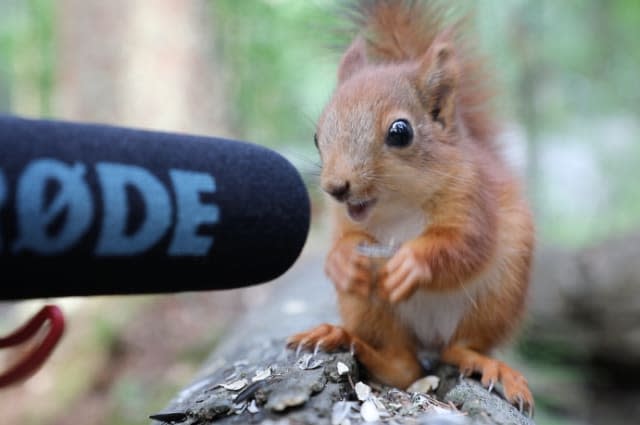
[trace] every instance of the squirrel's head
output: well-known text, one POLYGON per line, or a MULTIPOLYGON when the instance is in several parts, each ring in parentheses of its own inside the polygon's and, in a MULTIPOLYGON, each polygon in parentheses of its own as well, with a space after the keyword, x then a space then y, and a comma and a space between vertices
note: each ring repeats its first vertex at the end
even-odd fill
POLYGON ((315 139, 322 162, 321 187, 337 201, 346 203, 347 213, 353 221, 364 222, 376 211, 398 201, 421 207, 430 201, 456 175, 452 165, 458 163, 461 151, 458 143, 462 129, 456 111, 456 91, 458 79, 458 66, 452 45, 438 38, 418 61, 401 63, 373 64, 368 62, 365 42, 357 37, 342 58, 338 73, 338 87, 319 119, 315 139))

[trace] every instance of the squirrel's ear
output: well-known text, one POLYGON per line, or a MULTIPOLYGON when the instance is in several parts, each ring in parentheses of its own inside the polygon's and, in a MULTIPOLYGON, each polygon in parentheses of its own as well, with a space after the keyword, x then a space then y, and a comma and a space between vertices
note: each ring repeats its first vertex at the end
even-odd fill
POLYGON ((338 70, 338 83, 341 84, 348 79, 354 74, 356 73, 367 64, 366 47, 363 37, 357 36, 346 51, 342 57, 338 70))
POLYGON ((420 63, 419 70, 419 79, 421 87, 420 91, 424 102, 433 120, 440 123, 444 129, 454 124, 455 112, 455 98, 458 81, 458 66, 453 47, 450 43, 440 41, 436 39, 425 55, 420 63))

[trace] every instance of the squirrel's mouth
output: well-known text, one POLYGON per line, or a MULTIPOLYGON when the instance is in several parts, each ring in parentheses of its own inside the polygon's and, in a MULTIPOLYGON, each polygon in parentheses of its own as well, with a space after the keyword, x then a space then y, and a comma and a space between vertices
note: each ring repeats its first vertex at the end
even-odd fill
POLYGON ((369 216, 370 212, 377 201, 376 199, 371 199, 364 201, 348 201, 346 205, 348 214, 351 219, 357 222, 362 222, 369 216))

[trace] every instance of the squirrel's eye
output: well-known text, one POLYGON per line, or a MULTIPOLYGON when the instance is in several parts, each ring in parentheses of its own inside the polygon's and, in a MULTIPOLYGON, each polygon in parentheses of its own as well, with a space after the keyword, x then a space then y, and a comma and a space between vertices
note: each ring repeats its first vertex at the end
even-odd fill
POLYGON ((317 133, 315 133, 313 137, 314 139, 314 143, 317 149, 318 147, 319 149, 318 140, 317 133))
POLYGON ((413 130, 409 122, 403 119, 401 119, 393 122, 389 128, 388 133, 386 137, 385 143, 389 146, 396 147, 405 147, 411 144, 413 137, 413 130))

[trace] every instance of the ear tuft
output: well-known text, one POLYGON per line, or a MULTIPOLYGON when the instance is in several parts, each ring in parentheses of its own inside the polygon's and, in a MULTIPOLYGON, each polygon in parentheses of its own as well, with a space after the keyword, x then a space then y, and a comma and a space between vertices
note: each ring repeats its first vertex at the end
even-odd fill
POLYGON ((367 58, 365 41, 361 36, 357 36, 354 40, 344 54, 341 60, 338 70, 338 83, 341 84, 355 74, 366 65, 368 61, 367 58))
POLYGON ((420 64, 419 71, 419 79, 421 86, 421 91, 425 100, 425 104, 433 121, 438 123, 444 128, 448 128, 454 123, 455 113, 455 94, 458 82, 458 67, 453 46, 446 42, 435 41, 426 54, 420 64))

